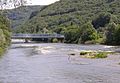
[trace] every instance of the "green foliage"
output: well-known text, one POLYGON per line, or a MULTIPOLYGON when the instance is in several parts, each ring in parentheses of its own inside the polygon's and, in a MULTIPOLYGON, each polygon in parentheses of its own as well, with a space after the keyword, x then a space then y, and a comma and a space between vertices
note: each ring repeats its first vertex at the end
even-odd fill
POLYGON ((0 47, 0 57, 4 52, 5 50, 4 49, 0 47))
POLYGON ((0 16, 0 55, 2 55, 6 48, 10 43, 10 32, 9 25, 10 25, 7 19, 1 15, 0 16))
POLYGON ((65 35, 65 39, 66 41, 64 42, 69 43, 78 43, 78 39, 80 38, 80 33, 79 26, 73 25, 71 26, 65 27, 64 33, 63 34, 65 35))
POLYGON ((107 53, 101 52, 97 54, 93 57, 96 58, 107 58, 107 53))
MULTIPOLYGON (((30 17, 26 16, 29 14, 23 15, 28 18, 25 20, 18 20, 18 23, 21 23, 25 25, 20 25, 19 28, 15 29, 15 32, 20 33, 53 33, 64 34, 65 36, 65 42, 68 43, 97 43, 116 44, 120 44, 119 41, 119 28, 118 24, 120 24, 120 16, 119 12, 120 8, 120 0, 60 0, 60 1, 50 5, 46 6, 39 11, 34 11, 36 12, 31 13, 30 17), (116 27, 117 24, 118 29, 115 29, 116 27), (113 24, 110 23, 115 23, 115 27, 113 24)), ((14 22, 13 23, 14 25, 14 22)))
POLYGON ((94 28, 91 23, 87 23, 83 25, 82 28, 81 41, 81 43, 85 43, 87 41, 93 41, 94 39, 94 41, 98 39, 98 35, 96 30, 94 28))
POLYGON ((85 51, 84 52, 80 52, 80 54, 82 57, 89 58, 107 58, 107 55, 111 53, 109 52, 96 52, 92 51, 94 52, 90 51, 92 52, 85 51))
POLYGON ((115 30, 114 35, 113 36, 115 44, 114 42, 114 44, 116 45, 120 45, 120 25, 118 24, 116 29, 115 30))
POLYGON ((58 43, 58 39, 55 38, 51 41, 54 43, 58 43))
POLYGON ((94 20, 93 21, 92 23, 95 28, 97 29, 101 27, 105 27, 105 25, 109 23, 111 19, 111 15, 109 14, 103 13, 99 15, 99 17, 94 20))
POLYGON ((117 29, 117 25, 115 23, 111 23, 107 26, 106 39, 106 44, 115 44, 115 38, 114 38, 116 27, 117 29))
POLYGON ((106 34, 106 44, 113 45, 120 45, 120 25, 118 24, 112 23, 111 22, 108 26, 106 34))

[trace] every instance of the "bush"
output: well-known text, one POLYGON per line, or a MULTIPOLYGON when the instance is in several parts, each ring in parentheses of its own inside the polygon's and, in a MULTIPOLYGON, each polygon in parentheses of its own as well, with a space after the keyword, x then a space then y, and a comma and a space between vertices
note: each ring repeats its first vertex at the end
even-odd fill
POLYGON ((97 54, 93 57, 96 58, 107 58, 107 53, 101 52, 97 54))
POLYGON ((80 52, 80 55, 85 55, 81 57, 88 58, 107 58, 107 54, 111 54, 107 52, 80 52))
POLYGON ((58 39, 55 38, 51 41, 54 43, 58 43, 58 39))

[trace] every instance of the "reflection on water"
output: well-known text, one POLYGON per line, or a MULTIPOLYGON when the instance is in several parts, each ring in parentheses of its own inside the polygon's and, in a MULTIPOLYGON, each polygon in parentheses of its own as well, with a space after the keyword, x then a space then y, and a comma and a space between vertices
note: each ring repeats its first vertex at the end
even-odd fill
POLYGON ((93 60, 80 58, 79 56, 75 56, 71 56, 70 60, 67 58, 69 58, 68 54, 73 53, 80 55, 79 54, 79 52, 82 50, 94 50, 113 51, 114 49, 115 48, 102 45, 85 45, 65 44, 46 44, 42 43, 44 44, 12 44, 10 48, 6 54, 0 60, 0 83, 100 83, 118 83, 119 79, 118 79, 120 75, 117 73, 115 72, 119 71, 119 69, 109 68, 109 69, 104 67, 103 65, 104 63, 107 64, 111 63, 111 61, 108 61, 106 62, 107 59, 103 61, 104 60, 93 60))

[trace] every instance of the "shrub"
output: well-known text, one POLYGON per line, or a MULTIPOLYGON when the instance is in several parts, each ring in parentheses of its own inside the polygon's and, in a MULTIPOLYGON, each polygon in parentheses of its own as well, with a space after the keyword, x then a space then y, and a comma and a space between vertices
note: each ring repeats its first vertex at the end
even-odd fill
POLYGON ((107 58, 107 54, 111 54, 107 52, 80 52, 80 55, 85 55, 81 57, 88 58, 107 58))
POLYGON ((107 53, 101 52, 97 54, 93 57, 96 58, 107 58, 107 53))
POLYGON ((55 38, 51 41, 54 43, 58 43, 58 39, 55 38))

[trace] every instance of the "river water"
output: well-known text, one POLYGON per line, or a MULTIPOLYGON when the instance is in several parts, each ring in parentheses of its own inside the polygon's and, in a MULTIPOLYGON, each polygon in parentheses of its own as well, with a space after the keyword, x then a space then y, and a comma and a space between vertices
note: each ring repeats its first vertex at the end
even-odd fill
MULTIPOLYGON (((116 48, 108 46, 100 45, 85 45, 65 44, 53 44, 49 43, 33 44, 26 44, 22 43, 24 44, 12 44, 8 50, 5 55, 0 58, 0 83, 119 83, 120 81, 120 66, 118 65, 120 57, 119 54, 114 55, 110 55, 108 58, 104 59, 93 59, 81 58, 79 54, 81 50, 98 50, 111 51, 116 50, 116 48), (70 56, 71 53, 75 53, 77 55, 73 56, 70 56)), ((120 48, 117 48, 117 52, 119 49, 120 48)))

